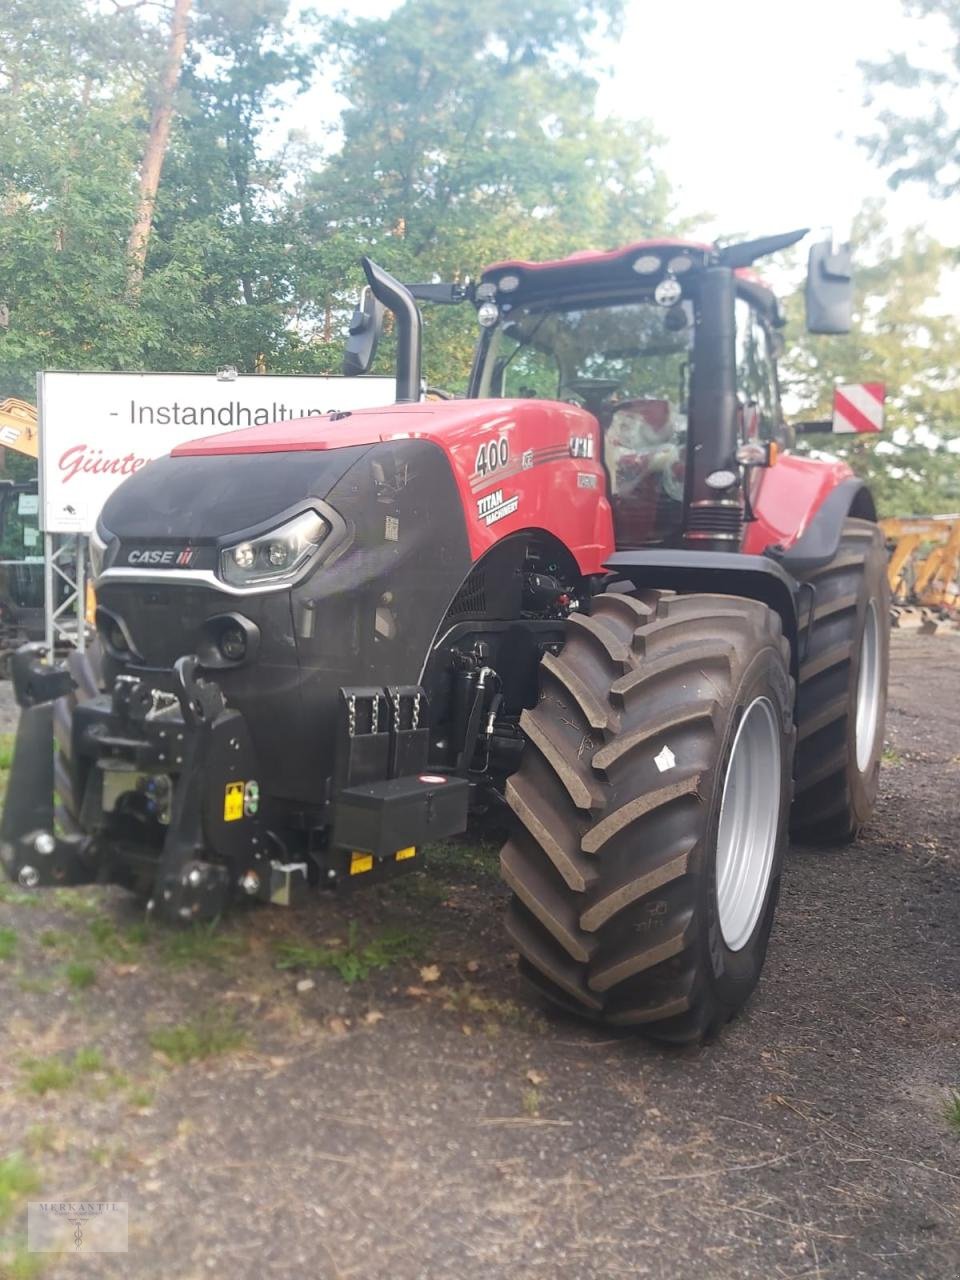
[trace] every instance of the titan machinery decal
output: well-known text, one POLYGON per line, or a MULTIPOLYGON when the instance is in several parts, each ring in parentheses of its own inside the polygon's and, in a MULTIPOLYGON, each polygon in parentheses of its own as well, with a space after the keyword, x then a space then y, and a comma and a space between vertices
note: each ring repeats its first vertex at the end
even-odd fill
POLYGON ((517 509, 519 504, 519 494, 504 498, 503 489, 497 489, 477 500, 477 515, 488 527, 513 514, 517 509))

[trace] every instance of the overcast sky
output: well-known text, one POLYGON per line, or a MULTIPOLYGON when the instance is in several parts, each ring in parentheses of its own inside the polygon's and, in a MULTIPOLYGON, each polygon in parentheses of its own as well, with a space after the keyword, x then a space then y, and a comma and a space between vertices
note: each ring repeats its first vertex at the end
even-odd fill
MULTIPOLYGON (((799 226, 834 227, 841 238, 865 198, 885 197, 894 227, 922 224, 946 242, 956 241, 956 207, 932 201, 922 188, 908 187, 892 193, 855 138, 871 129, 871 113, 862 106, 863 86, 858 59, 882 59, 888 52, 904 50, 935 59, 942 27, 903 16, 900 0, 729 0, 630 0, 624 38, 606 48, 611 63, 601 91, 600 109, 629 118, 649 118, 666 143, 660 159, 671 179, 681 215, 713 214, 698 230, 706 239, 722 233, 767 234, 799 226)), ((294 104, 283 124, 315 130, 337 118, 336 98, 321 84, 294 104)), ((348 11, 355 16, 382 16, 395 7, 396 0, 354 0, 348 11)))

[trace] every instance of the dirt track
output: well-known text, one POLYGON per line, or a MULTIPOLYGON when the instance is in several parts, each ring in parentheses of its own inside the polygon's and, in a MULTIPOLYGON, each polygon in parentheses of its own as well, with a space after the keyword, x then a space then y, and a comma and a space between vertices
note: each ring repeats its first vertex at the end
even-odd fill
MULTIPOLYGON (((0 974, 7 1029, 0 1047, 0 1127, 6 1152, 21 1150, 44 1196, 129 1200, 130 1254, 86 1264, 86 1275, 184 1280, 188 1277, 466 1278, 758 1277, 955 1277, 960 1275, 960 1133, 950 1130, 944 1110, 949 1088, 960 1085, 960 637, 896 634, 882 801, 869 831, 849 850, 791 854, 764 980, 746 1014, 711 1047, 675 1053, 546 1014, 515 977, 498 924, 504 897, 491 863, 464 848, 435 861, 435 874, 292 914, 267 909, 245 917, 215 940, 143 935, 127 897, 93 890, 38 899, 7 890, 0 925, 17 931, 0 974), (417 953, 348 986, 333 969, 278 970, 276 958, 293 941, 385 963, 390 948, 417 953), (178 1026, 195 1035, 214 1026, 224 1052, 179 1066, 150 1045, 151 1031, 178 1026), (41 1096, 43 1062, 93 1045, 103 1057, 41 1096)), ((78 1264, 67 1257, 41 1274, 75 1276, 78 1264)), ((6 1222, 11 1240, 24 1225, 18 1206, 6 1222)))

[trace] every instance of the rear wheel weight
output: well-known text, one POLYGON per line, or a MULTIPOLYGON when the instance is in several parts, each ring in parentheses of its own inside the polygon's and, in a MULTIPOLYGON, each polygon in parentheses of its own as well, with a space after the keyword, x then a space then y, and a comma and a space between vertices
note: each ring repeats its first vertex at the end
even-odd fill
POLYGON ((525 973, 552 1002, 594 1020, 636 1028, 663 1040, 689 1043, 713 1034, 743 1005, 759 978, 776 902, 789 804, 794 738, 790 652, 777 615, 761 603, 734 597, 646 591, 631 596, 609 593, 594 599, 589 628, 574 620, 561 656, 544 674, 539 703, 525 716, 531 729, 520 767, 508 783, 507 796, 518 823, 502 854, 503 873, 514 895, 506 923, 525 973), (585 717, 583 703, 606 713, 585 717))
POLYGON ((803 646, 798 689, 798 743, 795 802, 791 820, 792 835, 802 842, 827 845, 848 843, 870 817, 876 802, 883 742, 889 655, 889 590, 886 575, 886 552, 881 530, 869 521, 848 518, 837 553, 830 563, 808 578, 814 590, 813 621, 803 646))

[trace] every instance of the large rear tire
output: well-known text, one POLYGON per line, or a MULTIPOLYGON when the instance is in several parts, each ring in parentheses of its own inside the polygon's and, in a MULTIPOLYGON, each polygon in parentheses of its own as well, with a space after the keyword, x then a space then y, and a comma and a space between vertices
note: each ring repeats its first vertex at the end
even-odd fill
POLYGON ((817 844, 845 844, 854 838, 872 813, 876 802, 883 745, 889 656, 890 597, 886 573, 887 556, 882 531, 870 521, 848 518, 835 559, 806 579, 814 589, 812 623, 802 648, 798 690, 798 737, 796 794, 791 821, 793 835, 802 842, 817 844))
POLYGON ((597 1021, 637 1027, 662 1040, 683 1043, 711 1036, 744 1004, 759 978, 776 904, 790 798, 794 740, 790 652, 777 615, 761 603, 736 597, 645 592, 632 596, 609 593, 594 599, 591 616, 572 614, 563 652, 542 659, 540 702, 520 720, 528 739, 520 768, 507 782, 506 798, 520 822, 501 854, 502 873, 514 893, 506 921, 526 974, 551 1001, 597 1021))

